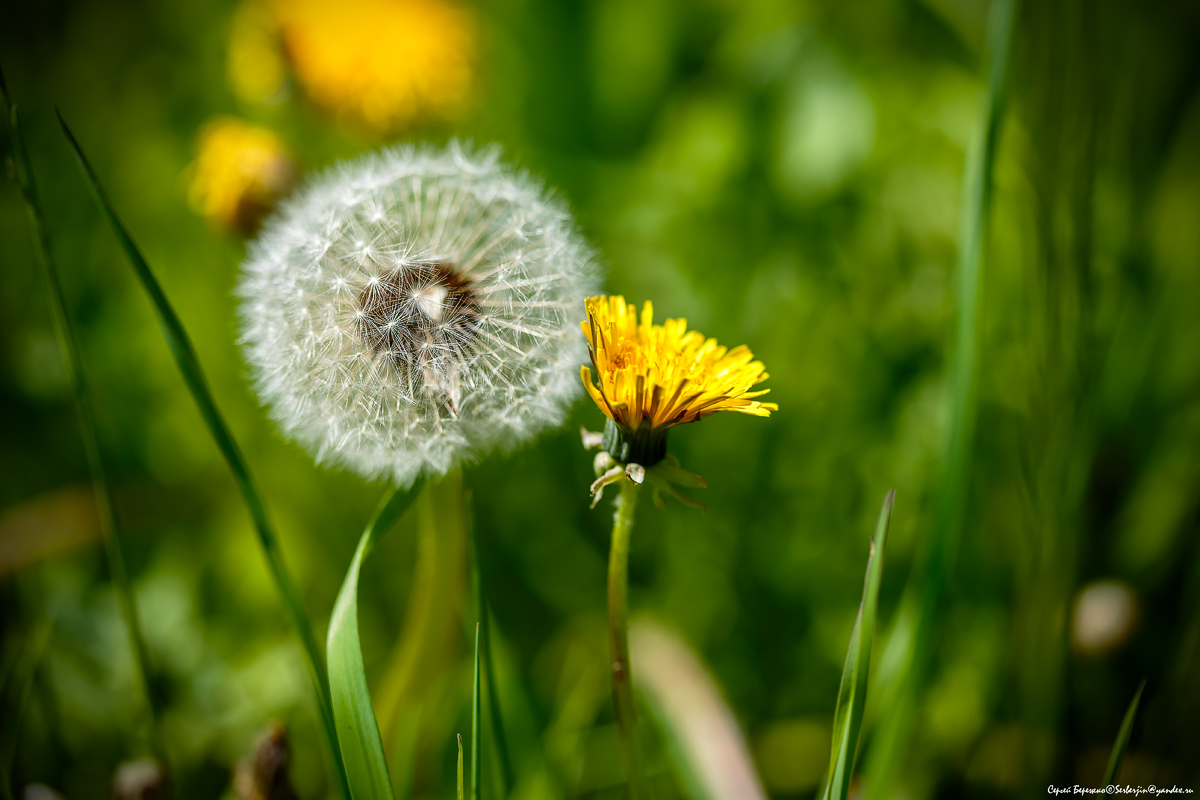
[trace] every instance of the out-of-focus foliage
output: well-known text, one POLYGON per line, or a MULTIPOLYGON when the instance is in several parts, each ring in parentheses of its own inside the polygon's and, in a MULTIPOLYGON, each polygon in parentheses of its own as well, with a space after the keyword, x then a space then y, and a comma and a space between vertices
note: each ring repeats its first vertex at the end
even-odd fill
POLYGON ((282 142, 270 129, 249 125, 231 117, 217 117, 204 125, 198 134, 195 159, 189 167, 189 200, 193 209, 211 220, 217 227, 234 232, 254 233, 263 218, 296 182, 296 170, 282 142))
MULTIPOLYGON (((678 505, 642 508, 632 542, 631 605, 679 630, 727 696, 771 797, 813 797, 827 762, 833 710, 879 497, 898 488, 875 652, 885 652, 899 599, 928 535, 944 450, 956 248, 964 155, 980 116, 986 1, 876 0, 864 3, 703 0, 492 1, 452 6, 467 90, 449 113, 430 107, 364 121, 310 81, 263 4, 63 1, 6 6, 0 26, 0 53, 40 180, 53 249, 82 346, 146 635, 166 684, 165 734, 180 798, 220 797, 272 721, 289 726, 291 782, 304 799, 328 793, 307 681, 245 513, 120 252, 90 200, 52 117, 61 107, 189 329, 217 396, 261 483, 320 636, 362 528, 385 488, 318 467, 274 430, 251 393, 238 349, 232 285, 245 248, 188 208, 196 136, 213 117, 233 116, 274 131, 304 170, 398 139, 491 141, 563 194, 608 266, 607 289, 730 343, 747 343, 767 367, 778 412, 763 421, 723 414, 671 432, 671 452, 708 480, 706 516, 678 505), (257 52, 265 68, 249 88, 230 77, 257 52)), ((936 627, 935 657, 895 796, 1040 796, 1046 784, 1098 783, 1130 697, 1148 680, 1121 779, 1200 789, 1200 492, 1200 14, 1192 3, 1025 2, 1019 12, 984 275, 979 420, 965 529, 936 627)), ((14 787, 43 782, 71 800, 109 797, 117 764, 147 754, 139 691, 84 488, 88 473, 18 192, 0 191, 0 601, 4 610, 0 677, 20 672, 30 638, 55 618, 15 742, 14 787)), ((592 464, 575 431, 602 426, 599 411, 581 398, 569 427, 468 470, 518 797, 621 797, 619 747, 608 694, 603 585, 610 512, 587 509, 592 464)), ((471 689, 466 544, 415 513, 379 546, 360 578, 360 634, 395 779, 421 797, 449 797, 455 786, 456 733, 469 731, 471 689)), ((650 771, 660 798, 686 793, 661 736, 651 741, 650 771)), ((368 25, 362 52, 395 56, 399 48, 385 26, 368 25)), ((868 694, 861 764, 870 763, 878 709, 868 694)), ((365 3, 328 3, 326 12, 349 28, 365 3)), ((0 744, 13 737, 7 680, 0 744)))

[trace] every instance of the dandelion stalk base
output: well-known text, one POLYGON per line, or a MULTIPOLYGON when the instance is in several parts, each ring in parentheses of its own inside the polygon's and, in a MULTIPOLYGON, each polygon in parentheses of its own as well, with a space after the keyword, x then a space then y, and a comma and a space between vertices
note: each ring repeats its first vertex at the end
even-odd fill
POLYGON ((628 642, 628 559, 630 540, 639 485, 630 480, 621 480, 620 495, 617 501, 610 551, 608 583, 609 630, 612 661, 613 700, 629 778, 629 794, 632 800, 640 800, 648 796, 644 783, 640 745, 638 741, 628 642))

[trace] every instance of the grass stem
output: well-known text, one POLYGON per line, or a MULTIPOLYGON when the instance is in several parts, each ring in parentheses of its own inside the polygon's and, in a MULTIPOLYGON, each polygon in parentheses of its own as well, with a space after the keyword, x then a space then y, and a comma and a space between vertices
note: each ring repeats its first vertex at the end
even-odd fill
POLYGON ((1106 788, 1116 781, 1117 775, 1130 739, 1140 700, 1147 682, 1143 680, 1136 692, 1127 710, 1110 754, 1101 788, 1106 788))
POLYGON ((470 792, 471 800, 479 800, 481 789, 481 745, 482 733, 481 716, 482 712, 480 675, 481 671, 480 652, 480 633, 481 623, 477 622, 475 627, 474 646, 472 712, 471 788, 470 792))
POLYGON ((457 800, 465 800, 464 787, 464 757, 462 739, 461 734, 457 734, 458 755, 457 756, 457 800))
POLYGON ((869 673, 886 544, 896 492, 892 490, 886 495, 870 546, 862 599, 849 644, 834 717, 834 730, 828 779, 823 796, 824 800, 845 800, 849 795, 858 748, 858 741, 867 698, 869 673))
POLYGON ((145 694, 150 715, 150 748, 165 766, 165 748, 161 739, 159 724, 164 703, 158 688, 157 674, 142 631, 134 594, 126 569, 123 547, 116 518, 111 490, 99 448, 94 412, 78 340, 68 315, 59 276, 50 254, 50 245, 32 166, 19 122, 16 106, 11 103, 3 76, 0 71, 0 90, 5 120, 13 150, 14 176, 24 202, 33 235, 35 256, 46 285, 56 338, 76 411, 82 441, 92 480, 101 536, 116 595, 129 635, 137 679, 145 694))
POLYGON ((499 774, 497 778, 500 785, 499 797, 506 797, 511 793, 514 783, 513 772, 509 755, 505 730, 499 700, 496 676, 490 638, 489 608, 484 590, 477 535, 474 520, 474 507, 468 492, 467 503, 467 520, 468 536, 471 553, 472 572, 471 576, 473 601, 480 628, 480 645, 482 652, 483 679, 485 684, 489 717, 488 727, 496 754, 499 774))

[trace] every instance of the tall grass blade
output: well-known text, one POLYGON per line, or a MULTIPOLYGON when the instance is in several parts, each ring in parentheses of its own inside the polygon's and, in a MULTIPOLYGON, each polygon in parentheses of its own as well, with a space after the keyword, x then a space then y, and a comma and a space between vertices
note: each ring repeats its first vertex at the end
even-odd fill
POLYGON ((355 800, 389 800, 394 794, 381 738, 367 682, 361 649, 358 624, 358 583, 362 563, 380 539, 394 526, 420 492, 422 481, 418 480, 409 490, 392 490, 385 496, 363 533, 334 606, 327 642, 327 656, 334 717, 337 725, 338 741, 350 788, 350 796, 355 800))
POLYGON ((317 642, 298 591, 284 561, 279 542, 267 515, 265 505, 251 475, 247 464, 217 406, 185 329, 143 256, 114 210, 95 172, 59 112, 59 123, 82 169, 88 185, 98 206, 114 233, 151 301, 165 339, 184 380, 219 450, 226 461, 251 516, 271 574, 281 597, 287 617, 300 642, 317 699, 326 748, 334 766, 338 784, 344 797, 350 798, 345 770, 339 754, 327 679, 321 661, 317 642))
POLYGON ((916 724, 919 699, 923 694, 945 587, 955 559, 964 523, 970 480, 977 411, 978 359, 982 297, 982 277, 987 225, 990 214, 994 166, 1005 111, 1010 55, 1018 0, 998 0, 992 5, 988 33, 989 74, 980 128, 967 158, 958 246, 957 287, 958 318, 951 367, 951 417, 944 458, 943 477, 936 503, 932 527, 923 560, 906 589, 896 628, 885 649, 880 668, 883 693, 880 728, 873 741, 867 789, 870 799, 895 790, 897 774, 916 724))
POLYGON ((854 768, 861 725, 867 694, 869 671, 879 594, 882 578, 885 546, 896 492, 891 489, 885 498, 871 543, 861 603, 850 640, 835 711, 828 784, 823 795, 824 800, 846 800, 854 768))
POLYGON ((480 800, 481 752, 481 714, 480 689, 480 625, 477 621, 475 632, 474 653, 474 668, 472 714, 471 790, 471 800, 480 800))
POLYGON ((1135 694, 1128 708, 1121 725, 1110 755, 1101 787, 1104 788, 1113 785, 1130 739, 1140 700, 1147 682, 1143 680, 1135 694))
POLYGON ((6 800, 12 800, 12 789, 10 779, 22 723, 37 672, 52 636, 55 620, 53 615, 40 620, 30 635, 13 670, 11 691, 12 697, 11 703, 5 702, 2 733, 4 737, 0 758, 0 778, 6 800))
POLYGON ((493 656, 490 639, 490 613, 483 584, 478 544, 471 498, 467 497, 467 517, 468 539, 471 550, 471 576, 473 601, 480 626, 480 643, 488 709, 488 730, 491 736, 491 745, 494 750, 498 767, 500 788, 499 797, 508 797, 513 788, 513 774, 499 700, 493 656))
POLYGON ((457 734, 458 751, 457 768, 457 800, 465 800, 464 789, 464 761, 462 739, 461 734, 457 734))
POLYGON ((13 150, 14 177, 22 195, 32 231, 36 258, 48 291, 54 330, 76 411, 82 440, 92 480, 102 539, 119 606, 129 634, 135 669, 146 696, 151 718, 151 747, 160 760, 166 761, 157 728, 164 703, 158 688, 157 674, 142 632, 134 595, 126 571, 123 548, 114 510, 114 504, 99 447, 94 412, 78 341, 68 315, 57 270, 51 258, 49 240, 32 166, 25 143, 16 107, 11 101, 0 69, 0 97, 3 103, 4 116, 13 150))

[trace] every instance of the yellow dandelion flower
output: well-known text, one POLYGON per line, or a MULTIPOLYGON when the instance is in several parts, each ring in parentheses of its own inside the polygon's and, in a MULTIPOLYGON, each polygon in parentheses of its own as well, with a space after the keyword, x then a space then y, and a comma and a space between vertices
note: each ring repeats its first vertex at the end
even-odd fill
POLYGON ((282 44, 294 76, 312 100, 339 116, 364 125, 380 134, 401 130, 418 118, 449 120, 461 115, 474 83, 475 29, 470 13, 444 0, 340 0, 334 4, 323 0, 278 0, 273 7, 282 44))
POLYGON ((594 384, 590 367, 582 366, 581 374, 586 390, 610 421, 605 433, 604 449, 616 460, 651 466, 666 455, 666 431, 673 426, 693 422, 718 411, 730 410, 756 416, 768 416, 778 405, 756 400, 770 390, 750 391, 769 376, 745 345, 729 349, 695 331, 688 331, 686 319, 670 319, 661 325, 654 325, 652 304, 646 301, 639 321, 637 311, 620 296, 589 298, 585 304, 588 320, 582 324, 599 382, 594 384))
POLYGON ((279 199, 291 189, 298 177, 297 170, 282 142, 272 131, 229 117, 218 117, 205 124, 198 135, 196 157, 190 168, 189 202, 195 210, 224 229, 244 233, 253 232, 279 199))
POLYGON ((608 591, 613 693, 618 724, 631 778, 631 796, 640 778, 641 757, 636 738, 636 715, 630 673, 627 629, 628 607, 628 556, 635 505, 641 484, 649 484, 656 506, 665 507, 664 495, 670 495, 686 505, 703 509, 705 505, 677 491, 676 486, 703 489, 707 484, 701 476, 683 470, 676 459, 666 454, 666 435, 673 426, 694 422, 719 411, 727 410, 766 417, 779 406, 757 400, 769 390, 751 390, 769 376, 745 345, 729 349, 695 331, 688 331, 686 319, 669 319, 661 325, 654 324, 652 303, 646 301, 640 314, 620 296, 597 296, 585 300, 586 321, 581 323, 596 373, 596 382, 588 365, 580 368, 585 389, 608 419, 603 435, 582 431, 584 447, 602 446, 593 463, 596 480, 590 485, 593 509, 607 486, 620 485, 609 556, 608 591))

